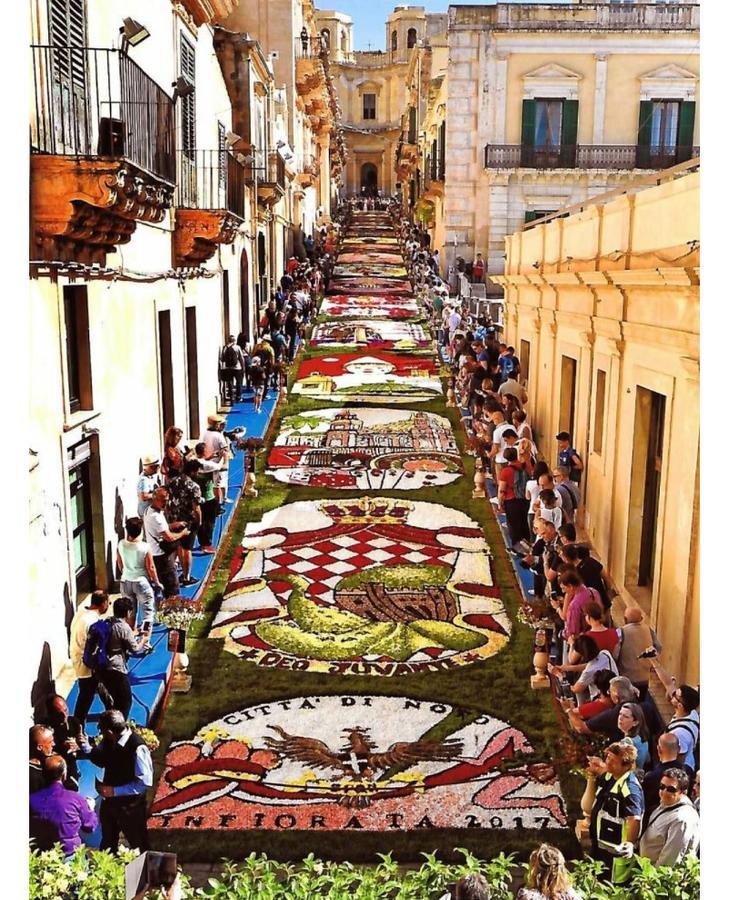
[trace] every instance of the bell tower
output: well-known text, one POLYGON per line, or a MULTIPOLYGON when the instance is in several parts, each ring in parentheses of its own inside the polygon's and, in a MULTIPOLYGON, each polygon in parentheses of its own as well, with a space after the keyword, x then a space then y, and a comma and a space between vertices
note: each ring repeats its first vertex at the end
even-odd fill
POLYGON ((407 62, 409 58, 411 49, 426 36, 426 17, 425 8, 421 6, 398 5, 387 19, 386 24, 386 49, 390 52, 392 62, 407 62))

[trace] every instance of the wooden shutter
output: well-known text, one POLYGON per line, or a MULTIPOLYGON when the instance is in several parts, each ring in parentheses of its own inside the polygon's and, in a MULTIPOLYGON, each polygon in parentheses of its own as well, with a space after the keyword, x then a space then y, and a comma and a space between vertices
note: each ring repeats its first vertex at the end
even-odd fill
POLYGON ((535 138, 536 101, 524 99, 522 103, 521 158, 521 166, 533 166, 533 159, 534 155, 533 150, 535 138))
POLYGON ((562 148, 561 155, 561 164, 566 167, 575 167, 577 137, 578 117, 578 100, 563 100, 562 128, 561 141, 562 148))
POLYGON ((226 128, 223 123, 218 121, 217 125, 218 133, 218 188, 222 195, 222 201, 225 202, 225 191, 227 184, 227 151, 226 128))
MULTIPOLYGON (((187 96, 180 98, 181 112, 182 147, 183 151, 192 151, 196 148, 195 97, 195 92, 187 96)), ((195 48, 184 35, 180 33, 180 73, 194 84, 195 80, 195 48)), ((187 152, 187 156, 192 159, 192 152, 187 152)))
POLYGON ((537 219, 539 216, 538 212, 534 210, 527 210, 525 213, 525 225, 537 219))
POLYGON ((408 140, 408 144, 415 144, 417 141, 417 136, 416 132, 417 128, 416 119, 416 109, 410 106, 409 111, 408 140))
MULTIPOLYGON (((76 47, 83 48, 86 42, 86 32, 85 23, 86 17, 85 0, 49 0, 49 25, 50 43, 55 46, 67 48, 76 47)), ((68 51, 54 53, 54 62, 57 75, 76 87, 85 88, 84 54, 68 51)))
POLYGON ((440 155, 439 160, 439 180, 444 180, 446 168, 446 159, 445 155, 446 149, 446 123, 444 120, 439 127, 439 151, 440 155))
POLYGON ((638 168, 650 168, 650 156, 651 134, 653 110, 653 100, 640 101, 639 110, 639 115, 637 149, 637 153, 636 160, 638 168))
POLYGON ((695 119, 695 102, 691 101, 683 101, 680 106, 677 133, 677 163, 683 162, 692 158, 693 154, 694 129, 695 119))

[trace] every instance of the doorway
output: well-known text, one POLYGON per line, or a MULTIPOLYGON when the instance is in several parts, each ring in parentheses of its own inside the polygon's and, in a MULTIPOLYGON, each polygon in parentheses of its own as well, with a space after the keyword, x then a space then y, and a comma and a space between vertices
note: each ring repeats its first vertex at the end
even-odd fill
POLYGON ((666 400, 665 396, 638 385, 636 389, 636 397, 628 533, 628 544, 626 554, 626 581, 640 587, 653 588, 658 518, 662 471, 666 400))
POLYGON ((560 405, 558 431, 567 431, 574 440, 576 380, 577 364, 576 359, 562 355, 561 363, 560 405))
POLYGON ((188 381, 188 418, 189 422, 188 431, 190 438, 199 438, 200 415, 199 410, 199 387, 198 364, 196 307, 187 307, 185 311, 186 325, 186 354, 188 381))
POLYGON ((250 305, 249 282, 249 269, 247 252, 244 248, 241 252, 240 279, 240 304, 241 326, 241 332, 243 336, 243 341, 247 346, 250 341, 250 305))
POLYGON ((373 196, 377 194, 378 188, 378 178, 377 167, 372 163, 364 163, 361 168, 361 188, 362 192, 369 196, 373 196))
POLYGON ((163 432, 174 425, 174 404, 173 371, 170 311, 159 311, 158 317, 159 365, 159 372, 161 388, 162 412, 162 418, 163 432))
POLYGON ((72 554, 76 592, 77 596, 93 591, 96 585, 93 531, 93 519, 91 459, 92 455, 90 442, 86 440, 68 449, 67 455, 70 502, 70 521, 72 533, 72 554))

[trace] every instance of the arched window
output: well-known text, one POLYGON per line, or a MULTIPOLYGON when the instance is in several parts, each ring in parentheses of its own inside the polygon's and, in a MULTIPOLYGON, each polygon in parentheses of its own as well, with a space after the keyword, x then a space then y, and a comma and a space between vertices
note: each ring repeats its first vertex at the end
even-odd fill
POLYGON ((330 40, 330 32, 328 28, 323 28, 320 33, 320 41, 323 48, 329 49, 331 45, 330 40))
POLYGON ((409 28, 407 34, 407 47, 412 48, 416 45, 417 39, 417 30, 414 28, 409 28))
POLYGON ((391 36, 391 49, 394 53, 398 48, 398 36, 397 31, 393 30, 391 36))
POLYGON ((340 43, 340 48, 342 52, 346 54, 348 51, 348 43, 347 34, 344 30, 341 32, 340 43))

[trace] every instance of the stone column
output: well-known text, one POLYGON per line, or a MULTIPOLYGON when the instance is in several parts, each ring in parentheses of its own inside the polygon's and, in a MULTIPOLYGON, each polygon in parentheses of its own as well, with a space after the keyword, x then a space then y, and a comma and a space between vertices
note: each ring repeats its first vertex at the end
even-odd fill
POLYGON ((496 61, 495 108, 495 128, 493 139, 493 144, 504 144, 506 133, 507 79, 509 53, 498 53, 496 61))
POLYGON ((316 141, 319 148, 319 204, 323 209, 323 217, 325 221, 329 221, 331 216, 331 179, 329 149, 330 147, 330 129, 326 125, 317 136, 316 141))
POLYGON ((603 143, 604 137, 604 129, 607 83, 607 76, 608 54, 595 54, 595 84, 594 115, 593 134, 591 143, 595 145, 603 143))

